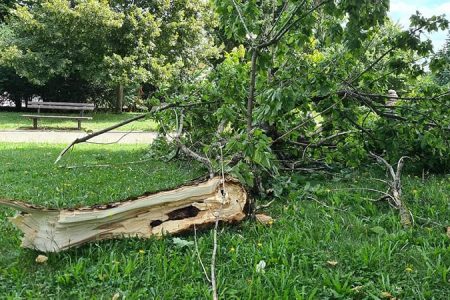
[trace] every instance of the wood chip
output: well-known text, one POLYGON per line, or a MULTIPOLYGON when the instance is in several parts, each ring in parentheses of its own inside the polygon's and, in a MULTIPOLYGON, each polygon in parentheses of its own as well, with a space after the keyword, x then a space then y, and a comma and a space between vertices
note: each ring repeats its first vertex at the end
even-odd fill
POLYGON ((381 297, 383 298, 392 299, 394 298, 392 294, 388 292, 385 291, 381 293, 381 297))
POLYGON ((35 260, 36 262, 41 264, 47 262, 48 258, 47 256, 43 255, 38 255, 35 260))
POLYGON ((118 300, 120 297, 120 293, 115 293, 112 298, 112 300, 118 300))
POLYGON ((272 225, 274 221, 275 220, 271 217, 264 214, 256 214, 255 216, 256 218, 261 224, 266 225, 272 225))
POLYGON ((360 290, 361 290, 365 287, 363 286, 356 286, 350 289, 355 292, 360 292, 360 290))
POLYGON ((330 266, 335 267, 338 263, 338 262, 333 260, 329 260, 328 262, 327 260, 327 264, 330 266))

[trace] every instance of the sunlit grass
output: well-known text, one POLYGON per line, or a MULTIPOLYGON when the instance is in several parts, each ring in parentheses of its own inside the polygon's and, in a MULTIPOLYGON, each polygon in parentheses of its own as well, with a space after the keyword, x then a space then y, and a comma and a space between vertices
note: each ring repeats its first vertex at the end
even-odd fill
MULTIPOLYGON (((139 114, 136 113, 124 113, 120 114, 104 113, 88 113, 84 115, 93 117, 93 120, 86 120, 82 121, 82 130, 88 131, 93 130, 93 131, 105 128, 124 120, 131 118, 139 114)), ((0 130, 28 130, 32 129, 32 120, 21 116, 25 113, 7 112, 0 112, 0 130)), ((38 122, 38 129, 53 130, 77 130, 77 124, 76 120, 52 119, 40 119, 38 122)), ((153 131, 157 129, 156 121, 146 118, 131 123, 116 129, 118 131, 128 131, 132 130, 141 131, 153 131)), ((62 113, 45 113, 45 115, 58 115, 79 116, 79 114, 62 113)), ((33 113, 26 113, 27 114, 35 114, 33 113)))

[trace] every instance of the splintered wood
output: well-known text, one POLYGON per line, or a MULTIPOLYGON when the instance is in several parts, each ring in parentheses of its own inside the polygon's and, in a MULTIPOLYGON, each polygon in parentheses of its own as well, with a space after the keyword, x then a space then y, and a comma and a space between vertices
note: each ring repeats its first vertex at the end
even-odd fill
POLYGON ((216 177, 204 182, 195 183, 172 190, 145 196, 132 200, 105 205, 76 209, 65 209, 59 210, 42 208, 15 201, 0 201, 0 205, 12 207, 22 212, 10 219, 24 234, 22 241, 22 247, 30 248, 45 252, 57 252, 92 241, 116 238, 133 237, 147 238, 156 235, 171 233, 177 233, 191 229, 194 225, 199 226, 215 223, 217 213, 221 221, 231 223, 241 221, 245 216, 244 210, 247 200, 247 193, 238 181, 230 178, 226 179, 224 193, 221 178, 216 177))

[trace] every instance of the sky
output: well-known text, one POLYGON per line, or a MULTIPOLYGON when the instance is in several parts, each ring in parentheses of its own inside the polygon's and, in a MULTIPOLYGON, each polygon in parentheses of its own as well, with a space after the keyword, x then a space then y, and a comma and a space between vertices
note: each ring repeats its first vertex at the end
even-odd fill
MULTIPOLYGON (((423 15, 427 17, 434 15, 440 15, 445 14, 448 20, 450 17, 450 0, 390 0, 390 9, 389 16, 396 22, 403 26, 405 29, 408 28, 409 22, 409 17, 414 14, 418 10, 423 15)), ((433 45, 436 52, 441 49, 444 44, 448 34, 448 31, 439 31, 428 36, 433 41, 433 45)))

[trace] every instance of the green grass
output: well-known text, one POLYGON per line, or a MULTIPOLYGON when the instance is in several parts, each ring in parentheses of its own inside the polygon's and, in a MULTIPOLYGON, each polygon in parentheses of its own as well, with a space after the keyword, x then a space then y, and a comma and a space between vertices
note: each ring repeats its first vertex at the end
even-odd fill
MULTIPOLYGON (((375 196, 364 191, 343 189, 350 187, 369 187, 382 188, 381 184, 368 179, 381 172, 373 169, 344 176, 305 178, 305 187, 292 191, 286 199, 274 202, 265 212, 276 219, 272 226, 264 226, 249 220, 233 227, 227 226, 220 230, 217 263, 218 288, 222 299, 383 299, 383 292, 389 293, 398 299, 447 299, 450 294, 450 239, 445 232, 445 226, 450 226, 450 178, 445 176, 431 176, 423 182, 420 178, 404 175, 404 198, 415 217, 416 225, 411 229, 401 229, 397 212, 384 203, 372 202, 366 198, 375 196), (255 267, 261 259, 267 263, 264 273, 257 273, 255 267), (336 261, 337 265, 333 267, 326 261, 336 261), (309 199, 315 196, 318 202, 309 199)), ((116 293, 128 299, 204 299, 210 297, 210 287, 204 276, 193 247, 178 248, 169 236, 159 239, 130 239, 98 242, 57 254, 49 254, 49 261, 44 264, 34 263, 38 252, 20 248, 19 232, 5 219, 15 213, 8 208, 0 211, 0 224, 2 231, 0 238, 0 298, 91 299, 110 299, 116 293)), ((196 177, 198 168, 185 162, 175 162, 169 165, 150 161, 135 170, 137 166, 94 169, 60 169, 51 164, 60 147, 45 145, 12 145, 1 144, 0 149, 0 196, 54 205, 68 205, 89 204, 110 199, 114 200, 138 194, 147 189, 167 188, 166 181, 176 185, 175 177, 196 177)), ((77 148, 64 159, 63 164, 119 162, 141 159, 145 154, 145 147, 116 146, 109 148, 88 146, 77 148)), ((209 267, 212 244, 212 232, 207 229, 199 234, 198 246, 205 264, 209 267)), ((193 241, 193 236, 188 234, 182 238, 193 241)))
POLYGON ((145 156, 148 152, 145 145, 91 145, 78 145, 64 156, 61 162, 55 166, 54 162, 59 153, 66 146, 62 145, 36 144, 10 144, 0 143, 0 197, 25 201, 51 207, 75 207, 114 202, 145 193, 176 187, 186 182, 205 174, 194 162, 174 161, 167 163, 163 161, 150 160, 145 156), (140 163, 126 164, 126 162, 134 162, 144 160, 140 163))
MULTIPOLYGON (((95 113, 93 114, 86 114, 86 116, 92 116, 93 120, 86 120, 82 122, 82 130, 88 131, 89 130, 93 130, 93 131, 105 128, 124 120, 134 117, 139 114, 133 113, 114 114, 108 113, 95 113)), ((36 114, 32 113, 0 112, 0 130, 32 129, 33 120, 20 116, 24 114, 36 114)), ((77 122, 73 120, 55 119, 40 119, 38 122, 38 128, 41 129, 54 130, 56 129, 60 130, 64 129, 77 130, 77 122)), ((152 131, 156 130, 157 126, 156 122, 150 119, 146 118, 131 123, 116 129, 118 131, 128 131, 132 130, 141 131, 152 131)), ((45 115, 61 115, 60 113, 56 114, 54 113, 45 113, 45 115)), ((62 114, 67 115, 79 116, 79 114, 62 114)))

